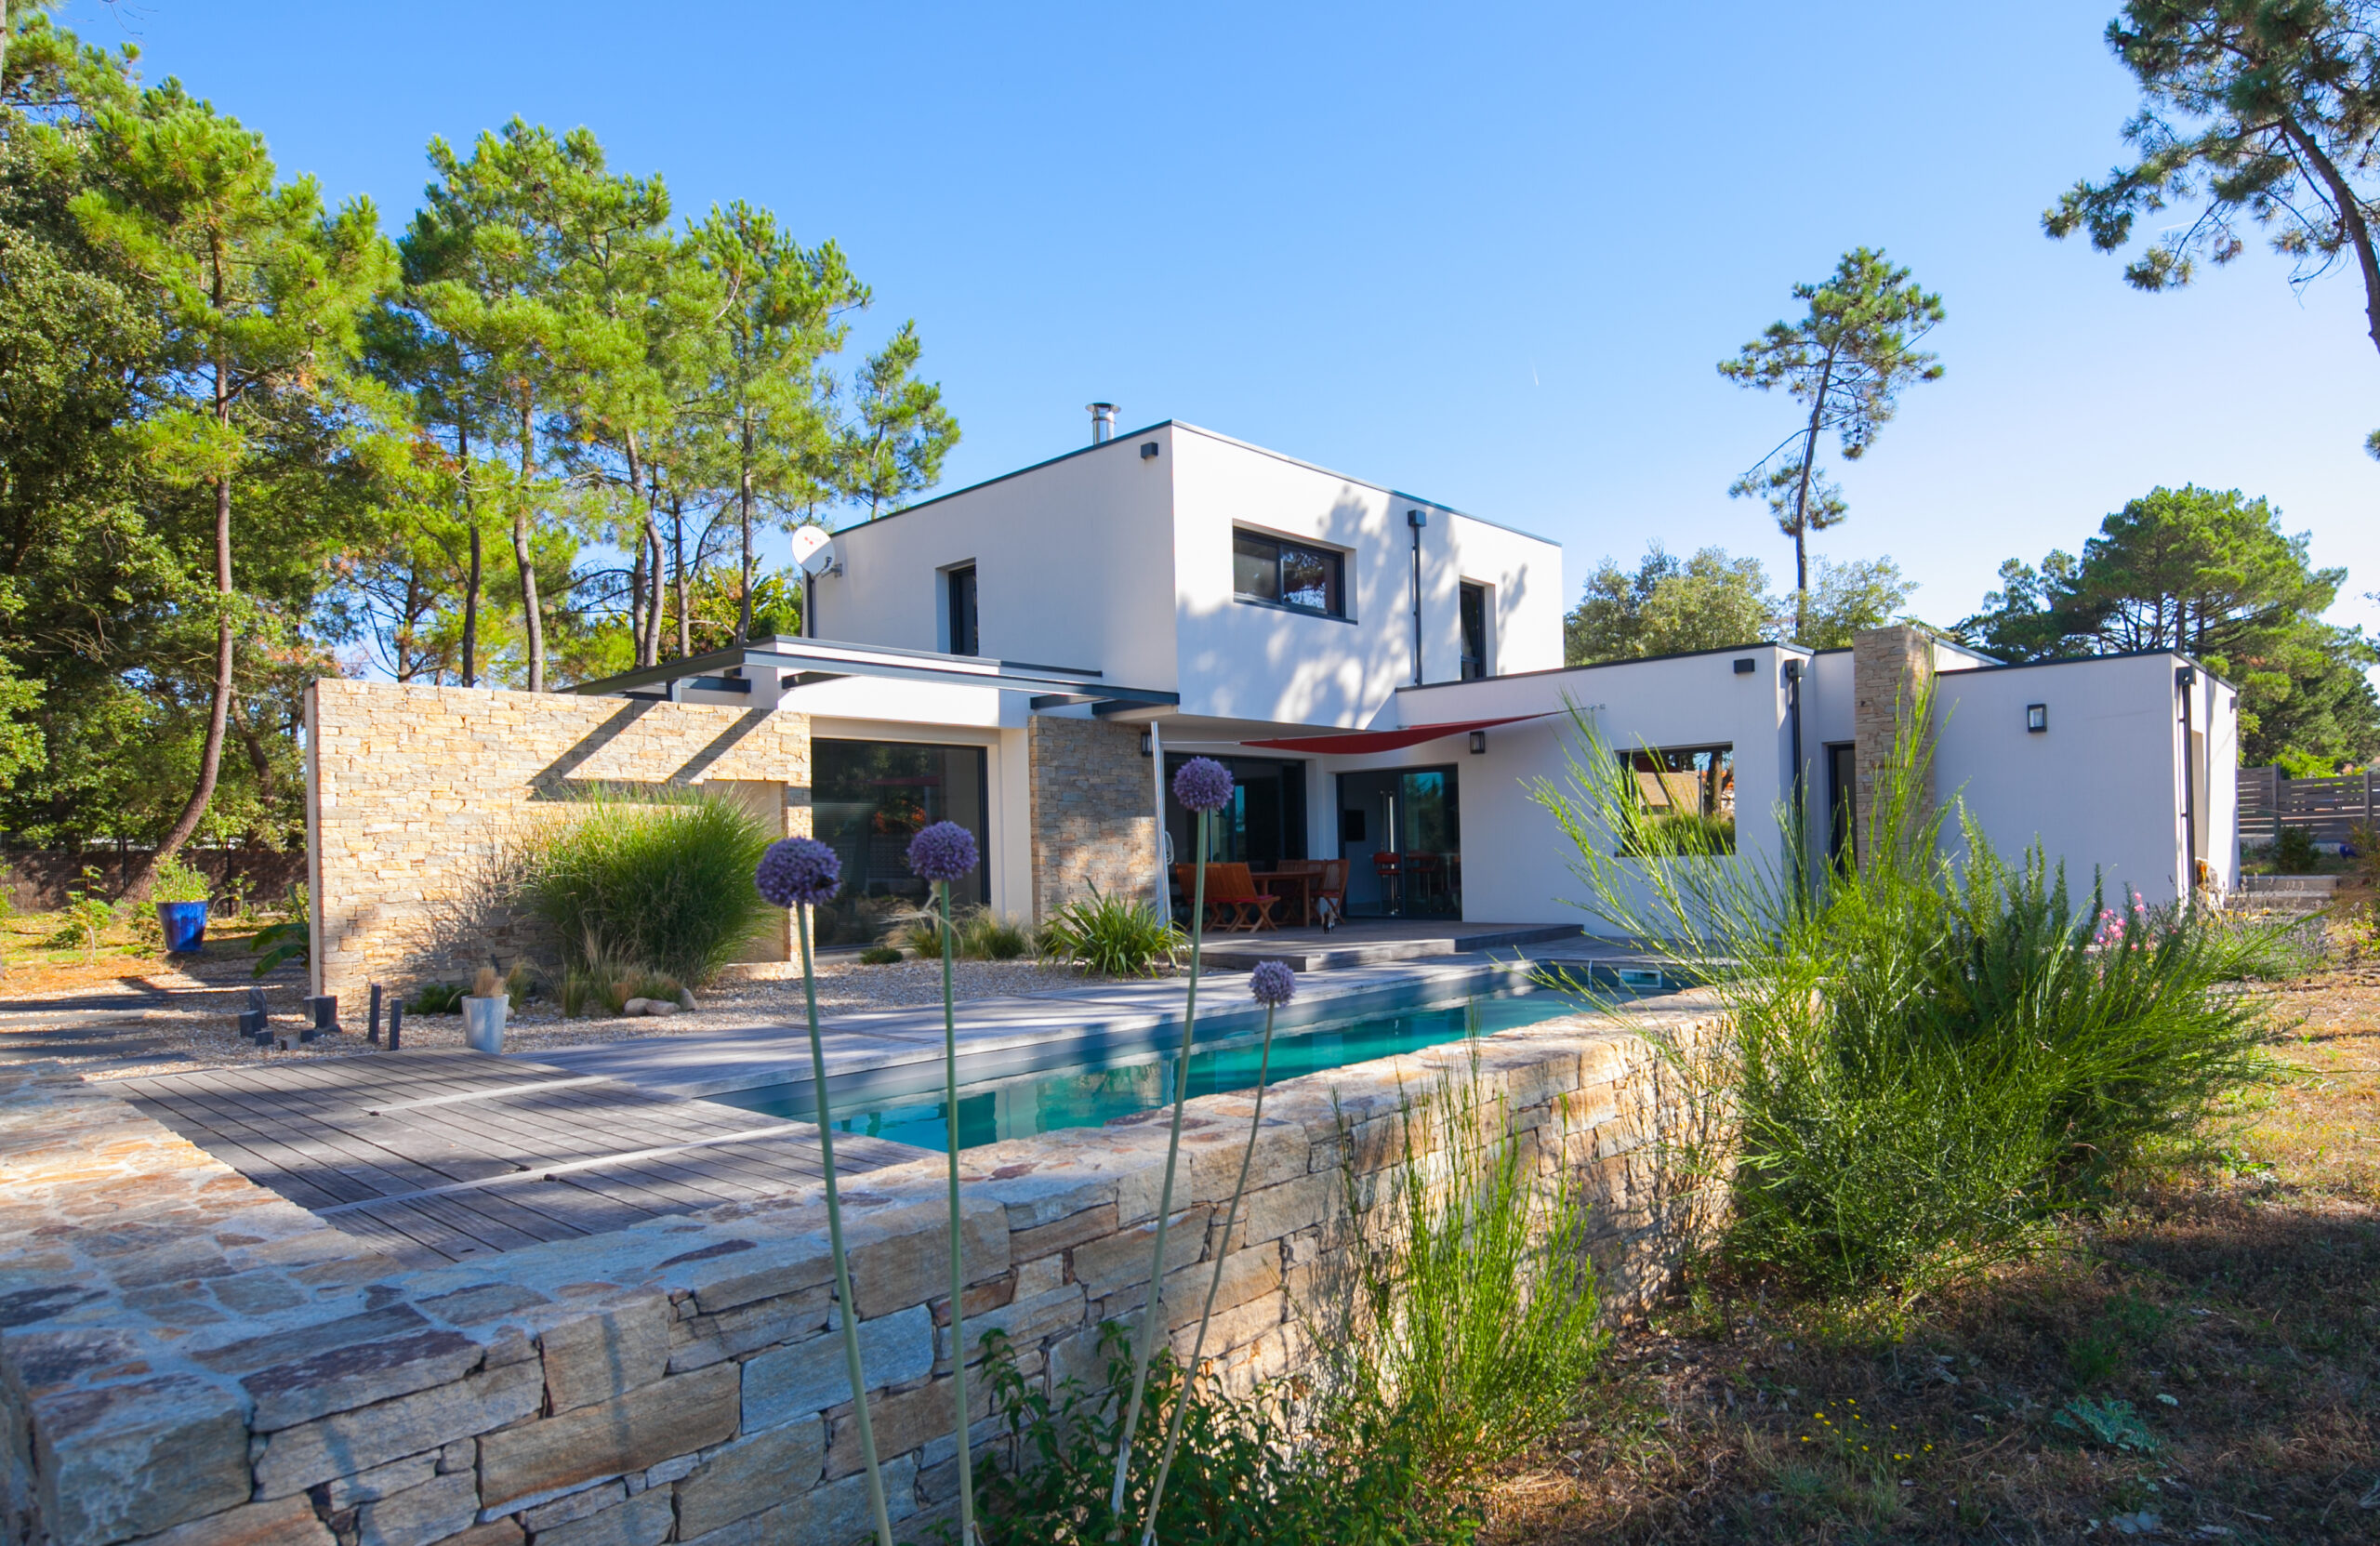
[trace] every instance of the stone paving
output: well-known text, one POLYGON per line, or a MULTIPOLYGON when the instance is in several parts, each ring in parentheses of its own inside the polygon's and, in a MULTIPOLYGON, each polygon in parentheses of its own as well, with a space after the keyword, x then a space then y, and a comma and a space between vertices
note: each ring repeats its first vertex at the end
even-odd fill
MULTIPOLYGON (((789 1182, 781 1193, 440 1268, 408 1271, 197 1149, 97 1084, 49 1066, 0 1066, 0 1393, 12 1439, 0 1461, 4 1539, 61 1545, 628 1546, 856 1543, 867 1531, 817 1188, 789 1182)), ((1710 998, 1683 994, 1637 1005, 1621 1024, 1578 1016, 1283 1083, 1269 1096, 1243 1223, 1227 1241, 1211 1217, 1229 1191, 1251 1108, 1242 1094, 1190 1102, 1163 1302, 1177 1345, 1186 1341, 1215 1257, 1228 1259, 1212 1347, 1223 1377, 1241 1383, 1294 1369, 1313 1355, 1301 1309, 1328 1297, 1367 1218, 1347 1214, 1345 1166, 1365 1176, 1397 1159, 1408 1101, 1472 1065, 1543 1165, 1569 1168, 1595 1210, 1595 1250, 1607 1299, 1624 1305, 1652 1289, 1705 1218, 1703 1193, 1663 1169, 1661 1142, 1695 1120, 1656 1041, 1693 1041, 1715 1024, 1710 998)), ((1108 1126, 989 1145, 963 1155, 967 1328, 1007 1333, 1030 1381, 1092 1369, 1102 1324, 1142 1305, 1167 1124, 1155 1112, 1108 1126)), ((956 1483, 942 1159, 878 1169, 846 1189, 848 1235, 874 1419, 902 1535, 918 1536, 949 1513, 956 1483)), ((977 1381, 972 1442, 988 1452, 997 1432, 977 1381)))

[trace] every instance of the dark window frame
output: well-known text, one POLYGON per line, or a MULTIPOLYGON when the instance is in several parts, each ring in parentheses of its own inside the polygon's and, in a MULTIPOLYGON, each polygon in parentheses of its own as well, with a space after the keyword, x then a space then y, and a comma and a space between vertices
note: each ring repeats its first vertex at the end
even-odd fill
POLYGON ((1492 636, 1488 619, 1490 588, 1482 582, 1460 581, 1458 591, 1458 618, 1461 636, 1460 681, 1480 680, 1491 674, 1492 636))
POLYGON ((948 654, 976 658, 981 653, 977 566, 971 562, 945 570, 945 612, 948 632, 948 654))
POLYGON ((1354 621, 1348 604, 1346 575, 1348 552, 1344 549, 1312 541, 1292 538, 1246 527, 1233 527, 1233 590, 1235 601, 1342 621, 1354 621), (1283 599, 1289 594, 1287 568, 1292 554, 1310 556, 1320 561, 1325 572, 1322 606, 1283 599), (1242 565, 1249 562, 1268 565, 1271 595, 1243 588, 1242 565), (1269 554, 1244 552, 1243 548, 1270 549, 1269 554))

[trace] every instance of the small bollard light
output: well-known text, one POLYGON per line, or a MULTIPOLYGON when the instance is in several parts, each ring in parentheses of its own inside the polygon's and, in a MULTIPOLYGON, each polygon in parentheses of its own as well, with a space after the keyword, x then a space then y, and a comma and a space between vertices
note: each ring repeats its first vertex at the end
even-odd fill
POLYGON ((337 998, 336 995, 311 996, 307 1001, 311 1019, 311 1029, 317 1035, 337 1035, 341 1030, 337 1016, 337 998))
POLYGON ((403 998, 396 998, 390 1002, 387 1048, 391 1051, 400 1050, 402 1026, 404 1006, 403 998))
POLYGON ((260 1008, 252 1007, 240 1011, 238 1017, 238 1033, 241 1037, 251 1039, 260 1046, 270 1046, 271 1035, 265 1011, 260 1008))
POLYGON ((383 989, 380 984, 373 983, 369 986, 368 1043, 373 1046, 380 1046, 383 1006, 383 989))

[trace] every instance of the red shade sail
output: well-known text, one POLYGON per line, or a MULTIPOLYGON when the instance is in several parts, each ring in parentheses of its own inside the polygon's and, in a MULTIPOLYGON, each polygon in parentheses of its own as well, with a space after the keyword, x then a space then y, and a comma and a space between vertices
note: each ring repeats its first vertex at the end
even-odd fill
POLYGON ((1549 717, 1543 713, 1399 728, 1395 730, 1322 734, 1241 742, 1246 747, 1330 754, 1358 755, 1386 752, 1496 726, 1549 717))

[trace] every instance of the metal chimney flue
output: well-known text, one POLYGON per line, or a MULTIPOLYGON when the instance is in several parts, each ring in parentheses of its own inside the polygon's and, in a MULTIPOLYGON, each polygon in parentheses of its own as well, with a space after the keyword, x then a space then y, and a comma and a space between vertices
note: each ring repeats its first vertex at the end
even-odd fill
POLYGON ((1096 402, 1087 405, 1092 418, 1091 443, 1095 445, 1104 443, 1113 439, 1116 427, 1117 405, 1111 403, 1096 402))

